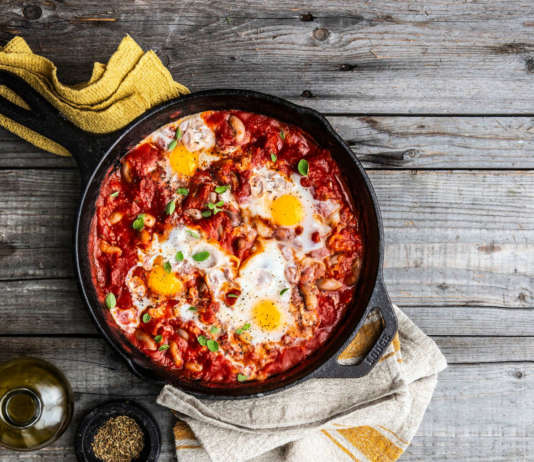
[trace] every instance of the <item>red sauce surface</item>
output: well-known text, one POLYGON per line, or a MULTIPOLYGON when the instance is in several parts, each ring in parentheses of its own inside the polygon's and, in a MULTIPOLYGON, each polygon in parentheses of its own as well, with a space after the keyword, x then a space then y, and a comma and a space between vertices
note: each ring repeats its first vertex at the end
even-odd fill
MULTIPOLYGON (((339 207, 323 248, 310 252, 300 270, 300 277, 291 288, 294 302, 303 316, 313 311, 315 316, 312 325, 302 326, 303 339, 285 335, 279 343, 256 347, 234 333, 220 332, 215 339, 220 350, 212 351, 199 341, 199 336, 210 338, 211 334, 192 321, 184 321, 176 312, 177 301, 169 297, 158 297, 158 303, 147 307, 139 316, 149 315, 150 319, 126 334, 131 342, 157 363, 173 371, 178 375, 208 383, 236 383, 240 373, 248 380, 261 380, 290 368, 304 359, 324 343, 352 299, 363 254, 363 245, 356 211, 347 198, 340 172, 329 151, 318 146, 310 136, 298 128, 261 115, 235 111, 209 111, 201 115, 215 135, 216 143, 211 152, 221 157, 204 169, 198 168, 192 176, 180 179, 182 187, 188 188, 188 195, 178 194, 175 185, 169 181, 163 167, 168 160, 168 145, 150 137, 125 155, 119 168, 111 169, 101 187, 93 220, 89 248, 92 264, 93 279, 103 310, 107 310, 105 298, 112 293, 116 299, 115 318, 125 323, 134 315, 131 289, 126 285, 127 273, 138 263, 138 249, 144 250, 151 245, 154 235, 166 236, 172 228, 183 225, 198 229, 203 238, 217 242, 224 251, 242 261, 256 252, 256 241, 237 224, 242 219, 239 208, 229 203, 223 203, 221 212, 199 219, 188 214, 188 210, 205 210, 217 185, 228 185, 237 203, 246 202, 251 193, 251 173, 256 168, 267 167, 289 178, 297 172, 299 161, 306 159, 309 167, 307 176, 300 176, 300 186, 309 188, 316 201, 334 201, 339 207), (339 281, 340 287, 333 290, 322 290, 318 285, 326 280, 339 281), (243 124, 246 134, 242 137, 230 122, 230 117, 237 117, 243 124), (145 215, 143 230, 134 229, 133 224, 140 213, 145 215), (170 215, 166 209, 174 199, 175 209, 170 215), (315 306, 305 296, 311 291, 315 306), (222 351, 231 353, 232 361, 224 355, 222 351), (234 152, 228 153, 229 148, 237 148, 234 152)), ((223 301, 215 299, 206 284, 202 271, 193 269, 183 281, 182 300, 196 307, 199 320, 207 325, 216 324, 221 302, 231 307, 240 293, 239 289, 227 291, 223 301)), ((146 271, 139 267, 132 271, 149 296, 146 271)), ((298 226, 290 231, 297 235, 307 230, 298 226)), ((319 233, 310 235, 313 242, 320 242, 319 233)), ((116 323, 111 314, 108 322, 116 323)), ((168 129, 176 130, 176 123, 168 129)))

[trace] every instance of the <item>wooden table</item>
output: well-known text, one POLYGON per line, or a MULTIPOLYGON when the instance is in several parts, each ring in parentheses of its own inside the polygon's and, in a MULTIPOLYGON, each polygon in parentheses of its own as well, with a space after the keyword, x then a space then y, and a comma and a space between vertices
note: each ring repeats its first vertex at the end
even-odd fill
MULTIPOLYGON (((392 297, 424 331, 436 340, 449 361, 417 436, 402 461, 530 461, 534 453, 534 80, 534 3, 527 0, 475 1, 311 0, 300 9, 300 2, 249 0, 241 1, 101 0, 3 0, 0 4, 0 40, 2 44, 17 33, 26 38, 34 50, 58 63, 63 80, 73 82, 88 78, 93 60, 105 61, 126 32, 147 48, 154 48, 175 77, 195 90, 217 87, 244 87, 275 94, 322 111, 363 161, 376 189, 384 216, 386 241, 385 278, 392 297)), ((136 379, 96 332, 80 299, 71 267, 72 225, 79 194, 79 175, 71 159, 54 157, 0 130, 0 361, 24 353, 48 358, 65 371, 76 392, 76 416, 67 433, 52 447, 24 456, 0 449, 0 460, 41 462, 74 461, 73 432, 83 411, 111 397, 132 397, 151 407, 161 425, 164 437, 162 462, 174 460, 170 415, 152 403, 159 390, 136 379)))

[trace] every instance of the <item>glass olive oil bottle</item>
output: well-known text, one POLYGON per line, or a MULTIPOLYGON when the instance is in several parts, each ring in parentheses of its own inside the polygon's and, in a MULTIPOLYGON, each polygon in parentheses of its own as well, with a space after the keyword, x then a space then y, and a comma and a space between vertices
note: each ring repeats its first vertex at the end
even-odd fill
POLYGON ((62 373, 53 365, 43 360, 29 357, 22 357, 0 364, 0 444, 10 449, 19 450, 35 450, 48 445, 57 439, 67 427, 72 416, 73 406, 73 397, 70 385, 62 373))

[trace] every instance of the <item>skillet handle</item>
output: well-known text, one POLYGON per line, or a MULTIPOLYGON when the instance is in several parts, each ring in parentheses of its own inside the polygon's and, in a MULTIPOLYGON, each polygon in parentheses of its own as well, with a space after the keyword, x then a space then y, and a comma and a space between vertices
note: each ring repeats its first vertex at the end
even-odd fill
POLYGON ((367 375, 380 359, 384 351, 391 342, 397 331, 397 320, 392 303, 388 294, 381 275, 379 276, 369 303, 371 307, 379 310, 383 321, 383 330, 378 338, 362 360, 358 364, 352 365, 342 365, 338 363, 337 358, 340 353, 353 341, 357 334, 353 334, 333 356, 324 364, 311 375, 315 378, 358 378, 367 375))
POLYGON ((115 138, 116 134, 97 135, 83 131, 65 118, 60 112, 22 78, 12 73, 0 70, 0 84, 8 88, 22 98, 30 108, 30 110, 25 109, 0 96, 0 114, 5 116, 14 121, 63 146, 68 149, 76 160, 80 169, 83 183, 85 185, 105 152, 115 138))

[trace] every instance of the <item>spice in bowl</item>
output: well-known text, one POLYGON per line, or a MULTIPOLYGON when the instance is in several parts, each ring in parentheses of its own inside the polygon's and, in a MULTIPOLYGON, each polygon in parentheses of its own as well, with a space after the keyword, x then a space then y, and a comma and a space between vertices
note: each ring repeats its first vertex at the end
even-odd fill
POLYGON ((98 429, 94 437, 91 447, 95 456, 103 462, 130 462, 140 456, 144 446, 144 432, 134 419, 125 415, 121 415, 116 417, 110 418, 98 429))

